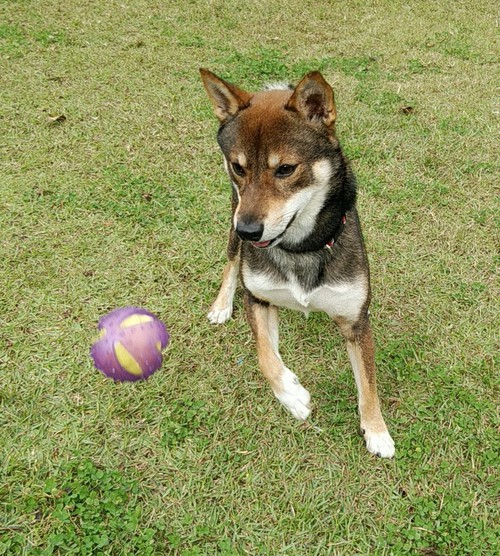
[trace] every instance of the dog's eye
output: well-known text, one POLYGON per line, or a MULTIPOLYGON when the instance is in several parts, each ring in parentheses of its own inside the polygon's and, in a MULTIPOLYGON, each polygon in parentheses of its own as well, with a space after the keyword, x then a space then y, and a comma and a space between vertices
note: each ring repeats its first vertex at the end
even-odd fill
POLYGON ((285 164, 278 167, 275 172, 276 177, 286 177, 290 176, 294 173, 297 166, 298 165, 293 165, 285 164))
POLYGON ((234 162, 233 164, 232 162, 232 168, 233 170, 238 176, 243 177, 245 174, 245 169, 238 163, 234 162))

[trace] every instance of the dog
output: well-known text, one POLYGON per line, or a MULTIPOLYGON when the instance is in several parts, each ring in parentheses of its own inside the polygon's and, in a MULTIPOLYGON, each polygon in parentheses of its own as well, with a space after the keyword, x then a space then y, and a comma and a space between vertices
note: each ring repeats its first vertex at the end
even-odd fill
POLYGON ((369 452, 385 458, 392 458, 396 450, 383 418, 377 393, 374 348, 369 320, 370 286, 369 267, 356 206, 356 181, 348 161, 343 153, 335 132, 336 112, 333 90, 318 71, 306 74, 296 87, 277 86, 255 93, 248 92, 220 78, 206 69, 200 69, 202 81, 220 124, 217 139, 223 154, 224 165, 232 185, 232 220, 227 251, 228 259, 219 293, 208 314, 211 323, 222 324, 232 316, 233 300, 239 276, 243 287, 245 312, 256 342, 259 365, 279 401, 299 420, 305 420, 310 414, 310 394, 300 383, 298 378, 283 362, 279 352, 278 306, 305 312, 324 311, 333 319, 345 339, 357 387, 360 428, 369 452))

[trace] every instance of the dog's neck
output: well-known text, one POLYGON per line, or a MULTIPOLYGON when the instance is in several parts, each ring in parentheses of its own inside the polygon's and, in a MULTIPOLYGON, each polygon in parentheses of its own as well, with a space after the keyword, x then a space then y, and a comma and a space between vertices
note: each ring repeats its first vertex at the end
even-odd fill
POLYGON ((325 249, 331 250, 340 237, 344 230, 347 220, 347 211, 343 211, 333 219, 329 211, 326 211, 320 216, 319 221, 322 216, 326 220, 332 220, 337 223, 333 228, 330 222, 321 223, 319 222, 310 235, 300 242, 296 244, 287 245, 287 243, 278 245, 277 248, 289 253, 302 253, 318 251, 325 249))

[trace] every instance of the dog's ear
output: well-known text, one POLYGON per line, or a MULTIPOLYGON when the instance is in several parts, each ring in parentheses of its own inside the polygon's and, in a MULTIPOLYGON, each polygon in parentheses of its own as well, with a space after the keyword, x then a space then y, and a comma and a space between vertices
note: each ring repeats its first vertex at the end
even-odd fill
POLYGON ((317 70, 306 75, 297 86, 286 106, 288 110, 296 111, 313 124, 325 124, 334 134, 334 129, 336 118, 336 111, 333 90, 317 70))
POLYGON ((225 81, 206 69, 200 68, 201 77, 205 88, 213 105, 215 113, 219 120, 223 122, 230 116, 234 115, 243 108, 247 107, 252 97, 250 93, 246 92, 232 84, 225 81))

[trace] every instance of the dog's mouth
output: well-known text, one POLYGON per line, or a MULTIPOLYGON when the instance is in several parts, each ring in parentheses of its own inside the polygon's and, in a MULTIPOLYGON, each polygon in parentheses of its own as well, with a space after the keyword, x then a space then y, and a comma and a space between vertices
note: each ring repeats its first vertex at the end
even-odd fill
POLYGON ((276 240, 282 236, 278 236, 277 238, 271 240, 258 242, 251 242, 252 246, 256 247, 257 248, 264 249, 269 247, 275 244, 276 240))
POLYGON ((252 246, 260 249, 264 249, 269 248, 279 243, 296 218, 296 213, 292 218, 291 218, 283 232, 274 238, 270 240, 263 241, 257 242, 251 242, 252 246))

